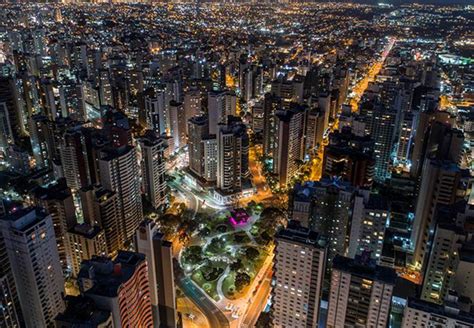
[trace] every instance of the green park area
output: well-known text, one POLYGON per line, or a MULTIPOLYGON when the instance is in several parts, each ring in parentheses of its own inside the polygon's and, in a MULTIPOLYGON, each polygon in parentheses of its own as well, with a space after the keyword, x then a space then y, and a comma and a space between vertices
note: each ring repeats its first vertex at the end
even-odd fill
POLYGON ((264 263, 269 253, 269 248, 276 228, 283 218, 282 214, 279 210, 272 208, 263 209, 260 204, 250 203, 245 209, 225 210, 207 216, 206 220, 201 220, 199 227, 190 237, 186 247, 181 253, 180 262, 185 273, 191 277, 194 282, 212 298, 217 301, 224 297, 231 300, 236 299, 244 295, 264 263))

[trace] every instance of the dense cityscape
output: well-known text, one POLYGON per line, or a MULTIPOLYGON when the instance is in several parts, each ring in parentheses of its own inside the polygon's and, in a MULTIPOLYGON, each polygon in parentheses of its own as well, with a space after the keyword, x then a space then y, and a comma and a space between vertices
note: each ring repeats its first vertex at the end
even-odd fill
POLYGON ((416 327, 474 328, 474 43, 474 5, 329 2, 257 1, 130 2, 104 1, 53 3, 0 3, 0 328, 37 327, 277 328, 416 327))

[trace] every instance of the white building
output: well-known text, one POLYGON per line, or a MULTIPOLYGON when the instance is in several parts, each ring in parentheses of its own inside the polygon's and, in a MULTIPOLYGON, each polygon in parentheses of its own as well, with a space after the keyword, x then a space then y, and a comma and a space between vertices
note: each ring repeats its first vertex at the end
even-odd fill
POLYGON ((244 178, 248 178, 250 174, 248 166, 249 138, 246 130, 246 126, 237 117, 232 117, 231 121, 226 125, 219 126, 217 141, 217 149, 218 153, 217 162, 217 187, 224 195, 241 191, 244 178))
POLYGON ((204 157, 201 159, 204 163, 204 168, 203 177, 206 181, 213 182, 217 181, 217 169, 218 165, 217 158, 218 155, 217 140, 214 138, 203 139, 202 141, 204 148, 204 157))
POLYGON ((164 139, 156 136, 156 134, 152 131, 148 131, 143 137, 139 139, 139 143, 141 151, 141 159, 142 183, 145 196, 154 208, 159 208, 167 203, 167 199, 166 190, 167 186, 165 178, 165 160, 164 155, 167 145, 164 139))
POLYGON ((327 323, 327 328, 352 327, 375 327, 386 328, 390 312, 390 307, 393 289, 395 284, 395 280, 397 276, 395 270, 390 268, 379 266, 370 261, 365 261, 362 258, 352 259, 340 256, 336 256, 333 261, 327 323))
POLYGON ((27 327, 44 327, 54 325, 54 319, 56 315, 64 310, 63 295, 64 282, 57 248, 52 219, 44 211, 37 208, 25 208, 0 219, 0 228, 7 252, 25 321, 27 327))
POLYGON ((136 151, 135 147, 126 145, 118 148, 112 148, 106 149, 101 152, 101 158, 99 161, 100 180, 103 187, 108 190, 116 192, 118 196, 120 212, 120 217, 117 228, 123 232, 125 239, 121 242, 130 241, 143 218, 140 182, 140 177, 136 151))
POLYGON ((372 258, 379 259, 382 253, 385 230, 390 218, 390 212, 388 204, 384 198, 372 193, 366 202, 361 195, 355 197, 352 212, 351 232, 350 237, 348 257, 352 258, 365 252, 370 252, 372 258))
POLYGON ((472 285, 474 278, 474 253, 472 249, 461 249, 459 252, 459 260, 455 274, 454 289, 461 295, 468 297, 472 300, 474 300, 474 289, 472 285))
POLYGON ((227 116, 236 116, 236 101, 237 99, 235 93, 228 91, 213 91, 208 93, 208 107, 209 129, 209 134, 213 135, 217 134, 219 129, 218 126, 220 123, 227 124, 227 116))
POLYGON ((76 277, 79 272, 82 261, 91 259, 93 255, 103 256, 107 254, 107 247, 104 230, 97 226, 90 226, 88 223, 78 225, 66 233, 66 250, 68 261, 70 264, 73 276, 76 277))
POLYGON ((291 327, 318 327, 319 312, 326 259, 326 242, 322 240, 319 234, 301 226, 294 221, 290 221, 287 229, 281 230, 276 236, 277 245, 275 249, 274 277, 275 285, 272 292, 273 296, 273 324, 276 328, 291 327))
POLYGON ((148 279, 150 283, 150 296, 153 313, 153 318, 156 327, 176 327, 177 318, 176 305, 176 291, 174 281, 172 246, 171 242, 166 241, 158 226, 153 220, 147 219, 141 222, 136 234, 136 247, 137 251, 145 255, 148 268, 148 279))
POLYGON ((441 305, 433 303, 412 298, 409 298, 404 313, 401 327, 404 328, 432 327, 455 328, 470 328, 474 327, 474 314, 461 310, 455 302, 449 302, 449 305, 441 305))
POLYGON ((459 251, 465 238, 463 229, 454 225, 442 224, 437 224, 434 235, 428 260, 424 274, 423 286, 422 288, 421 299, 427 301, 435 303, 442 304, 447 295, 449 290, 453 288, 454 282, 454 276, 457 271, 457 266, 459 259, 459 251))

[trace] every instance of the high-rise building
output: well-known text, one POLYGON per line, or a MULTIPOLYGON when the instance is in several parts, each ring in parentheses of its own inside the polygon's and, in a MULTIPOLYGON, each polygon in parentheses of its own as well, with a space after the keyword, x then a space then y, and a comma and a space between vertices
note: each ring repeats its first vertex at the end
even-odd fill
POLYGON ((167 186, 165 178, 165 162, 164 153, 167 145, 164 139, 157 136, 153 131, 149 130, 139 139, 139 143, 142 154, 141 159, 142 181, 144 193, 146 198, 155 209, 162 207, 167 204, 167 199, 166 190, 167 186))
POLYGON ((52 167, 52 161, 55 156, 56 148, 54 142, 54 137, 51 126, 52 123, 48 120, 46 116, 40 115, 34 115, 29 118, 29 130, 31 139, 32 150, 37 166, 42 167, 52 167))
POLYGON ((37 208, 24 208, 17 211, 0 219, 0 227, 19 298, 21 309, 24 314, 26 327, 53 326, 55 316, 65 308, 62 298, 64 284, 59 256, 57 249, 53 221, 50 215, 37 208))
POLYGON ((307 118, 305 137, 305 155, 315 155, 322 145, 324 132, 325 132, 324 122, 325 116, 324 112, 318 108, 312 108, 308 111, 307 118))
POLYGON ((156 133, 160 135, 169 133, 169 114, 168 107, 166 103, 165 94, 165 90, 160 89, 150 95, 145 95, 145 103, 146 123, 147 129, 151 129, 156 133))
POLYGON ((267 156, 272 157, 274 153, 275 143, 275 133, 276 129, 275 124, 276 124, 275 113, 282 108, 281 102, 280 98, 276 97, 269 93, 264 95, 263 108, 263 153, 267 156))
POLYGON ((228 91, 213 91, 208 93, 208 107, 209 129, 209 134, 213 135, 217 135, 219 130, 219 124, 228 124, 228 119, 227 121, 228 116, 234 116, 237 114, 236 109, 236 96, 234 92, 228 91))
POLYGON ((418 115, 411 112, 406 111, 402 113, 399 141, 398 139, 397 161, 405 165, 410 163, 413 148, 414 136, 418 115))
POLYGON ((429 256, 423 278, 423 285, 421 295, 421 299, 427 301, 435 303, 442 304, 448 295, 448 291, 454 288, 455 278, 459 261, 459 251, 465 238, 463 229, 452 224, 442 223, 437 223, 434 233, 429 256))
MULTIPOLYGON (((5 275, 0 275, 0 322, 2 323, 2 327, 19 327, 20 325, 18 315, 16 309, 15 302, 15 298, 10 287, 9 278, 5 275)), ((9 265, 10 264, 4 264, 9 265)))
POLYGON ((189 163, 189 170, 195 174, 199 177, 203 177, 204 171, 205 161, 203 161, 204 155, 204 144, 203 140, 207 138, 209 129, 208 124, 208 120, 206 116, 197 116, 191 118, 188 122, 188 141, 189 163))
POLYGON ((342 180, 350 182, 354 187, 368 187, 372 185, 375 172, 375 162, 373 153, 374 147, 374 141, 368 136, 359 137, 352 133, 350 128, 343 128, 341 132, 337 131, 329 135, 329 143, 324 149, 324 154, 322 168, 322 175, 325 177, 341 177, 342 180))
POLYGON ((120 219, 118 228, 125 239, 120 241, 123 243, 131 240, 139 224, 143 218, 143 214, 140 185, 140 177, 136 152, 135 147, 125 145, 117 148, 107 148, 102 151, 102 155, 99 161, 100 179, 102 186, 106 189, 117 193, 120 211, 120 219))
POLYGON ((327 321, 327 327, 331 328, 352 326, 353 327, 361 326, 368 327, 386 327, 389 319, 391 299, 397 275, 394 269, 389 268, 376 265, 363 257, 352 259, 340 256, 336 256, 333 261, 327 321))
POLYGON ((274 279, 275 283, 272 293, 272 322, 275 327, 318 327, 320 306, 326 259, 326 241, 317 233, 301 226, 297 222, 291 221, 287 228, 279 231, 275 237, 276 243, 274 265, 274 279))
POLYGON ((217 188, 224 193, 233 193, 241 190, 243 184, 243 180, 249 177, 248 157, 249 147, 249 137, 246 130, 246 127, 238 117, 228 117, 228 125, 220 125, 217 137, 217 149, 218 153, 217 162, 217 188))
POLYGON ((91 259, 94 256, 102 256, 107 255, 107 243, 106 243, 104 230, 97 226, 92 226, 86 223, 76 225, 65 234, 66 244, 66 252, 72 275, 76 277, 79 272, 82 261, 91 259))
POLYGON ((109 328, 114 327, 111 312, 107 310, 100 309, 92 299, 82 295, 76 296, 69 295, 65 297, 66 309, 55 318, 56 327, 86 327, 109 328))
POLYGON ((319 232, 328 238, 328 262, 337 254, 346 255, 349 247, 350 223, 352 212, 355 189, 349 184, 336 179, 324 179, 320 181, 295 185, 290 200, 289 206, 292 219, 300 221, 302 225, 319 232))
POLYGON ((348 254, 348 257, 353 258, 364 253, 370 253, 370 256, 378 261, 381 257, 385 238, 385 230, 390 220, 390 207, 385 197, 375 194, 370 194, 365 202, 364 197, 359 195, 355 197, 352 208, 351 229, 348 254))
POLYGON ((79 289, 83 295, 93 300, 98 308, 111 312, 114 327, 153 327, 153 319, 148 276, 148 268, 147 263, 143 254, 124 251, 119 251, 113 262, 110 258, 104 257, 94 257, 90 260, 83 261, 78 277, 79 289))
POLYGON ((387 107, 380 103, 374 102, 369 103, 364 103, 361 107, 361 114, 366 124, 367 131, 375 142, 374 146, 375 168, 375 179, 379 181, 384 181, 391 176, 392 154, 394 151, 397 139, 399 127, 400 115, 399 111, 394 106, 387 107))
POLYGON ((414 298, 409 298, 403 314, 403 318, 401 326, 402 328, 423 327, 444 327, 448 328, 467 327, 472 327, 474 324, 474 315, 470 310, 470 304, 462 308, 458 301, 458 297, 452 296, 446 304, 442 305, 421 300, 414 298))
POLYGON ((283 111, 277 111, 275 115, 275 146, 273 156, 273 172, 277 174, 280 186, 284 187, 291 182, 291 178, 295 176, 304 158, 304 139, 306 112, 306 108, 292 103, 289 110, 283 111))
POLYGON ((108 255, 115 254, 119 249, 123 249, 126 238, 124 229, 122 227, 122 217, 120 207, 120 203, 117 193, 103 188, 102 186, 89 187, 81 189, 79 193, 83 212, 84 221, 91 226, 98 226, 104 230, 107 249, 108 255))
POLYGON ((50 215, 53 221, 54 233, 56 240, 56 245, 59 256, 60 262, 64 272, 67 272, 69 263, 68 263, 66 247, 66 235, 67 231, 75 226, 77 221, 76 216, 74 202, 71 192, 64 179, 60 179, 57 184, 51 184, 47 187, 39 187, 34 190, 34 198, 36 205, 44 208, 50 215))
MULTIPOLYGON (((192 117, 199 116, 201 113, 202 100, 201 93, 199 90, 191 90, 184 93, 184 101, 183 103, 185 115, 185 121, 188 122, 192 117)), ((187 127, 186 125, 186 130, 187 134, 189 133, 188 129, 189 125, 187 127)))
POLYGON ((0 102, 0 149, 4 152, 9 146, 14 144, 14 137, 11 122, 10 122, 8 109, 6 103, 2 102, 1 104, 0 102))
POLYGON ((416 207, 411 239, 414 252, 412 262, 415 267, 420 269, 425 265, 426 257, 431 246, 431 241, 436 223, 434 218, 435 210, 438 205, 448 205, 453 204, 461 198, 466 196, 467 180, 470 174, 466 171, 460 169, 454 162, 427 159, 424 165, 422 178, 416 207))
MULTIPOLYGON (((0 322, 5 322, 7 327, 19 327, 23 322, 23 318, 16 285, 7 249, 6 250, 5 240, 2 233, 0 231, 0 304, 1 308, 0 313, 0 322)), ((2 212, 2 216, 6 214, 6 211, 2 212)), ((2 200, 2 205, 4 205, 2 200)))
POLYGON ((174 143, 171 150, 176 151, 185 146, 187 138, 186 128, 187 122, 183 104, 173 101, 171 101, 169 105, 170 125, 171 133, 174 143))
POLYGON ((10 77, 0 77, 0 105, 1 115, 3 119, 0 127, 4 130, 8 125, 7 131, 11 132, 7 139, 12 142, 17 142, 24 133, 25 128, 24 124, 25 114, 22 109, 21 103, 19 100, 18 89, 14 78, 10 77))
POLYGON ((164 239, 164 235, 160 232, 156 223, 146 218, 140 225, 136 235, 136 247, 137 251, 145 255, 148 265, 148 278, 150 282, 150 293, 154 319, 155 323, 159 322, 156 326, 167 328, 171 328, 176 327, 177 320, 176 311, 176 300, 174 280, 172 253, 172 244, 164 239))
POLYGON ((472 245, 471 243, 470 247, 463 246, 459 251, 459 258, 456 270, 455 269, 454 288, 459 294, 463 296, 468 297, 472 300, 474 299, 474 290, 472 287, 472 282, 474 278, 474 259, 472 245))
POLYGON ((92 183, 89 166, 88 156, 93 156, 88 151, 86 137, 82 132, 82 126, 79 125, 75 127, 67 130, 63 137, 62 143, 60 147, 61 163, 67 184, 70 188, 76 191, 83 187, 89 186, 92 183))
POLYGON ((209 137, 203 140, 204 150, 204 154, 203 158, 204 166, 203 178, 208 182, 214 182, 217 180, 218 160, 217 161, 218 155, 218 151, 217 138, 209 137))
POLYGON ((453 134, 449 133, 451 120, 449 112, 431 109, 419 112, 418 114, 415 135, 413 139, 413 149, 411 159, 411 168, 410 172, 413 177, 417 177, 421 175, 426 157, 442 159, 449 159, 455 161, 459 154, 459 144, 455 142, 457 138, 452 139, 453 143, 457 147, 450 147, 452 142, 449 140, 453 134), (444 142, 445 137, 448 137, 444 142))
POLYGON ((113 99, 112 91, 112 87, 110 79, 109 71, 105 69, 101 69, 98 73, 99 77, 99 85, 100 105, 103 106, 114 106, 113 99))
POLYGON ((264 108, 262 102, 258 102, 253 105, 252 110, 252 129, 254 133, 262 133, 264 129, 264 108))
POLYGON ((133 140, 131 128, 128 116, 122 112, 111 109, 107 111, 102 119, 103 123, 103 131, 108 138, 108 140, 114 147, 131 146, 133 145, 133 140))

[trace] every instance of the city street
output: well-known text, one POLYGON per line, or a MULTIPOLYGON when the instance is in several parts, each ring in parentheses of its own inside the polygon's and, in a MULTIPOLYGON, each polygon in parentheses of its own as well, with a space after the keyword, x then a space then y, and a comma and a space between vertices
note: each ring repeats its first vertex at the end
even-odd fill
POLYGON ((367 75, 358 82, 352 91, 353 96, 350 101, 350 104, 353 112, 357 112, 359 108, 359 104, 362 96, 368 87, 370 82, 374 82, 377 75, 378 75, 384 64, 385 60, 396 42, 396 38, 390 38, 389 41, 382 51, 380 59, 373 64, 369 69, 367 75))
POLYGON ((190 298, 193 302, 206 316, 211 327, 221 328, 225 328, 230 327, 229 322, 226 317, 220 309, 208 298, 207 294, 195 285, 189 277, 186 277, 176 260, 175 265, 175 279, 179 288, 181 289, 186 296, 190 298))

